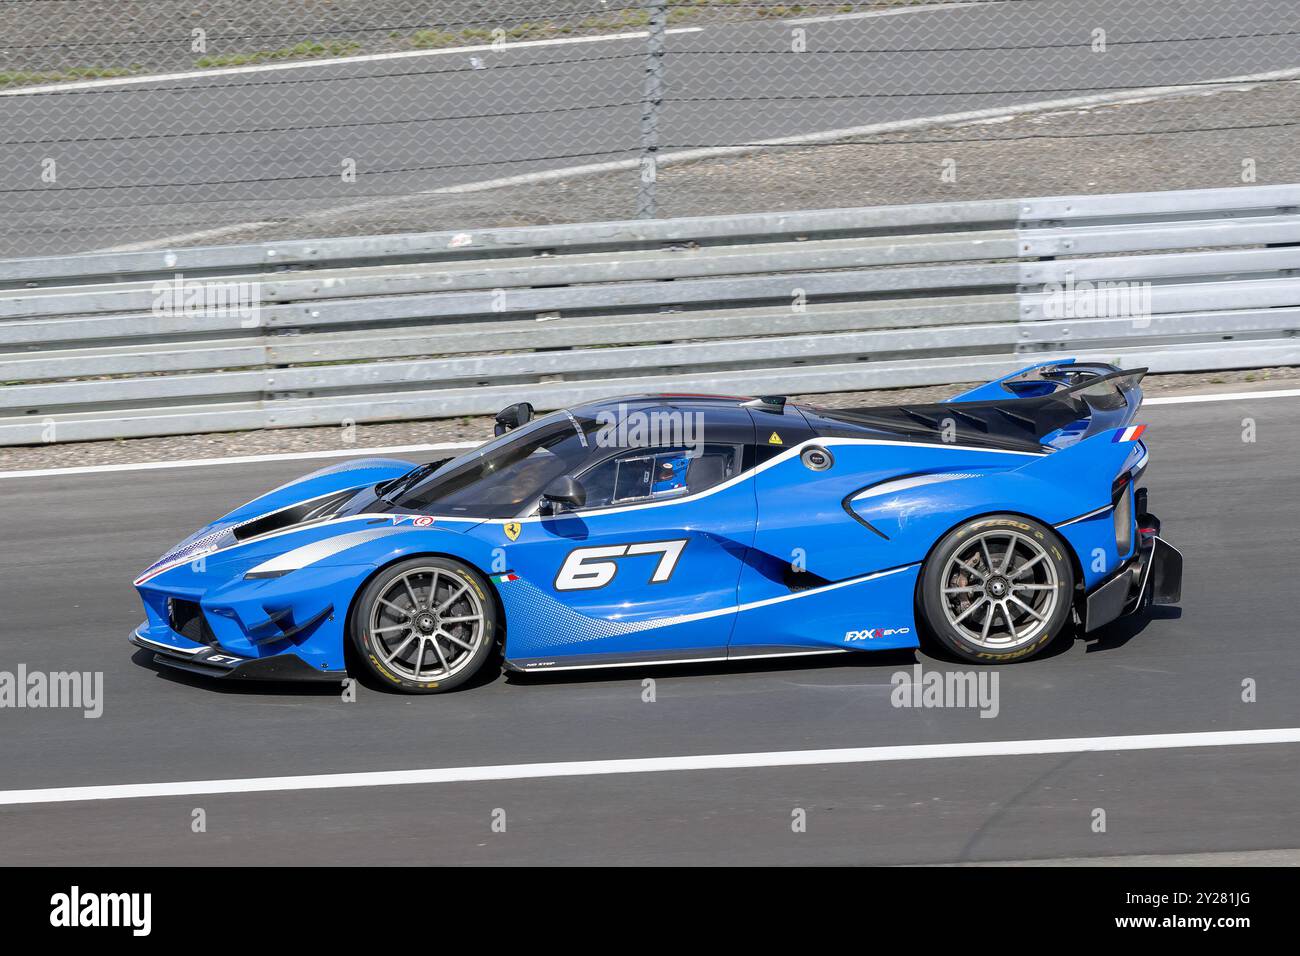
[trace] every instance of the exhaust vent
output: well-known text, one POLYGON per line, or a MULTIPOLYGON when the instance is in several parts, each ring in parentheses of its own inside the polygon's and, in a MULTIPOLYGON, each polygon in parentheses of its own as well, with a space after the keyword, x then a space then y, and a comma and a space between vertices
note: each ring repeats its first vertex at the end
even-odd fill
POLYGON ((1132 498, 1128 476, 1117 481, 1113 494, 1113 510, 1117 553, 1122 558, 1129 554, 1133 546, 1133 517, 1132 498))

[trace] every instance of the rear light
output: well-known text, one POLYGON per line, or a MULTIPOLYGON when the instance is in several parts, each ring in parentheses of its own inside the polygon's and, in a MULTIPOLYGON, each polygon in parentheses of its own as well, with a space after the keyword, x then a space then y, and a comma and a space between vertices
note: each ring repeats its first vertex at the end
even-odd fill
POLYGON ((1133 499, 1139 534, 1145 537, 1159 535, 1161 528, 1159 519, 1149 512, 1148 501, 1148 490, 1144 488, 1134 488, 1133 499))

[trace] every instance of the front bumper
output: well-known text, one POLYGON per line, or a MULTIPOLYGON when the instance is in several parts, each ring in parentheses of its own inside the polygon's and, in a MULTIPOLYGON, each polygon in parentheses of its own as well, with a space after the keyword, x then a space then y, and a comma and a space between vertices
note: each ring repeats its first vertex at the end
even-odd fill
POLYGON ((1105 581, 1087 594, 1084 605, 1083 630, 1088 633, 1150 604, 1165 605, 1178 604, 1181 598, 1182 554, 1159 535, 1160 523, 1153 515, 1143 514, 1138 518, 1139 530, 1138 545, 1133 556, 1105 581))
POLYGON ((241 657, 227 653, 221 649, 202 645, 183 647, 167 644, 144 637, 137 628, 129 637, 130 644, 154 653, 154 663, 195 674, 222 679, 283 681, 342 682, 347 676, 346 670, 319 670, 295 654, 289 653, 259 658, 241 657))

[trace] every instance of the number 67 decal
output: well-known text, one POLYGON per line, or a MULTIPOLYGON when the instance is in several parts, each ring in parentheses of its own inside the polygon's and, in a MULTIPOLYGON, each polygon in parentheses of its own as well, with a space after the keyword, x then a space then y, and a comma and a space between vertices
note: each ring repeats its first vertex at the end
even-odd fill
POLYGON ((613 559, 633 556, 659 554, 660 559, 648 583, 655 584, 668 581, 683 550, 687 543, 686 539, 579 548, 569 553, 556 576, 554 586, 557 591, 596 589, 604 587, 614 579, 619 566, 613 559))

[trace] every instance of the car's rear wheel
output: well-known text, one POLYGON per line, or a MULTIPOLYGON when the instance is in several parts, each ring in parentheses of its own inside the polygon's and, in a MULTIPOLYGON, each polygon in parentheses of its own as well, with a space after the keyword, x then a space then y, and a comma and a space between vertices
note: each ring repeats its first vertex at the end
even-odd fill
POLYGON ((1075 575, 1062 540, 1053 530, 1033 520, 1013 515, 996 515, 970 520, 949 532, 936 547, 921 571, 921 605, 930 632, 947 648, 968 662, 996 663, 1024 660, 1043 650, 1063 630, 1069 618, 1075 575))
POLYGON ((425 556, 402 561, 383 570, 368 583, 356 602, 350 626, 353 643, 365 668, 380 681, 408 693, 440 693, 456 688, 475 676, 493 654, 497 630, 496 605, 480 575, 467 565, 449 558, 425 556))

